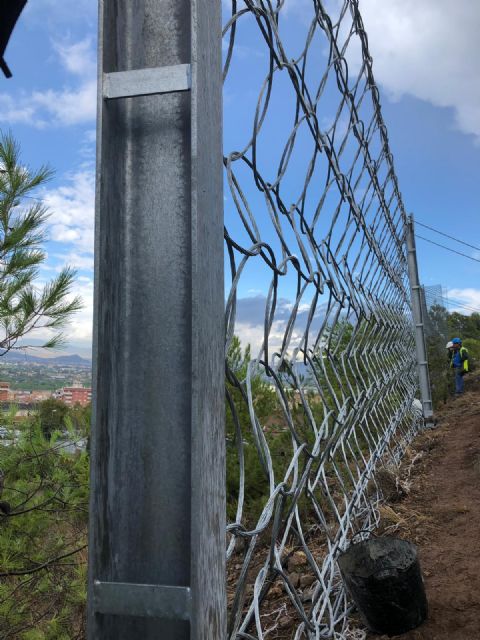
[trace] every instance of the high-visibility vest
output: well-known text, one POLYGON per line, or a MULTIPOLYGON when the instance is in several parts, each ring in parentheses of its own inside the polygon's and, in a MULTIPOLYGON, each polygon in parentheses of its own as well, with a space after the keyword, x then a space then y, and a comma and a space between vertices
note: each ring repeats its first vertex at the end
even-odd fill
MULTIPOLYGON (((460 355, 460 359, 461 357, 463 371, 468 372, 469 370, 468 356, 468 352, 466 348, 462 346, 459 350, 458 352, 460 355)), ((451 367, 453 368, 454 367, 454 363, 455 353, 452 354, 451 363, 451 367)))

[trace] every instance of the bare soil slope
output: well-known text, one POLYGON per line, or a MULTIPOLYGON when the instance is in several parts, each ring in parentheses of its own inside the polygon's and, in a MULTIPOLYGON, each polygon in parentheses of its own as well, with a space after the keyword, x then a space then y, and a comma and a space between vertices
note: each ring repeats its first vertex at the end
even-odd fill
POLYGON ((466 381, 466 392, 461 399, 452 399, 437 415, 438 427, 425 432, 417 438, 407 455, 403 468, 404 481, 409 487, 407 496, 382 508, 384 530, 417 543, 429 604, 429 620, 418 629, 398 637, 405 640, 480 640, 480 375, 472 375, 466 381))

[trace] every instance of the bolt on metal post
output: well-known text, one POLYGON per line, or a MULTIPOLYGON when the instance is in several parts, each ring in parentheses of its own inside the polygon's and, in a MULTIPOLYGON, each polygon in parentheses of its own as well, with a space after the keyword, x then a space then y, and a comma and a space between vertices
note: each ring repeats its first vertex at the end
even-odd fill
POLYGON ((204 3, 199 0, 100 0, 94 352, 94 386, 91 464, 88 625, 88 640, 223 640, 226 634, 225 551, 224 323, 222 155, 221 0, 204 3))
POLYGON ((415 240, 413 216, 409 216, 406 228, 406 238, 409 282, 410 280, 412 313, 415 327, 415 340, 417 359, 417 367, 419 380, 420 394, 424 418, 427 419, 433 415, 433 410, 428 362, 425 337, 425 322, 422 311, 421 286, 420 287, 415 240))

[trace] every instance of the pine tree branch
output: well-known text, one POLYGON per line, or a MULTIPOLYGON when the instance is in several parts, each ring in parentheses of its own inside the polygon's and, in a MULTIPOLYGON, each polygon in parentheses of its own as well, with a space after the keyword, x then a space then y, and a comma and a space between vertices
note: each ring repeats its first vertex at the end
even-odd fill
POLYGON ((86 544, 70 552, 63 554, 44 563, 36 567, 31 568, 23 570, 16 571, 14 570, 0 573, 0 577, 16 576, 29 575, 37 572, 57 563, 61 560, 65 558, 69 557, 87 548, 88 544, 86 544))

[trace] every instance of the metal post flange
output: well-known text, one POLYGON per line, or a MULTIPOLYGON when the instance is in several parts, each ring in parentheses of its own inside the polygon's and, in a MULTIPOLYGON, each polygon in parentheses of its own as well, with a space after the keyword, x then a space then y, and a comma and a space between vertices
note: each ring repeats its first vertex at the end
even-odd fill
POLYGON ((91 455, 88 640, 223 640, 226 634, 225 556, 224 311, 223 254, 221 0, 206 3, 196 0, 100 0, 94 343, 93 369, 94 385, 91 455))

